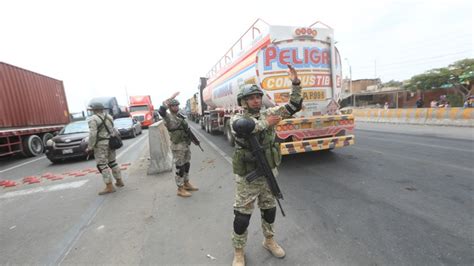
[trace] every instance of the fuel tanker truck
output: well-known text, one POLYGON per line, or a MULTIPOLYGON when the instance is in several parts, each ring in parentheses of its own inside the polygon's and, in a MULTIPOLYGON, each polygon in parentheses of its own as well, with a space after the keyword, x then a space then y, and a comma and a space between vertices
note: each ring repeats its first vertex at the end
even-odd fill
POLYGON ((202 107, 200 117, 201 128, 210 133, 223 133, 231 145, 234 145, 234 139, 230 129, 230 118, 233 114, 244 111, 237 105, 237 95, 242 85, 249 84, 258 84, 264 91, 263 102, 264 108, 282 105, 288 102, 291 89, 291 82, 287 73, 287 64, 291 64, 296 69, 303 88, 304 106, 293 118, 282 120, 276 127, 276 133, 282 155, 338 148, 354 144, 354 119, 352 115, 340 115, 338 102, 341 96, 342 86, 342 71, 340 54, 335 46, 333 29, 321 22, 317 22, 307 27, 279 26, 270 25, 259 18, 224 55, 200 81, 198 96, 201 100, 202 107))

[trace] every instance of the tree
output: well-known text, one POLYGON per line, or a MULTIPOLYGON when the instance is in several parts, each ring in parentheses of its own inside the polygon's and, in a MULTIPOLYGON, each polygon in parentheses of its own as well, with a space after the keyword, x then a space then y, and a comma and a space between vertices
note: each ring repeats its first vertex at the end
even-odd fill
POLYGON ((455 88, 465 97, 467 97, 469 93, 469 87, 471 87, 474 81, 474 59, 462 59, 464 60, 457 61, 447 67, 433 69, 421 74, 413 76, 404 87, 413 91, 420 90, 427 90, 441 88, 455 88))
POLYGON ((382 84, 382 87, 401 87, 403 83, 399 81, 391 80, 382 84))

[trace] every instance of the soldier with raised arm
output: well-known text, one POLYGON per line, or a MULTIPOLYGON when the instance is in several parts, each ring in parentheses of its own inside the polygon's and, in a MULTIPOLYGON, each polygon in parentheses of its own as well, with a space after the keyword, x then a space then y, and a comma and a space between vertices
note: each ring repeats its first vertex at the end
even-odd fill
POLYGON ((171 149, 176 169, 176 174, 175 179, 177 187, 177 195, 183 197, 190 197, 191 195, 190 191, 197 191, 198 189, 189 182, 189 175, 191 154, 190 147, 191 139, 188 134, 189 128, 184 116, 179 113, 179 101, 174 98, 180 93, 178 91, 170 98, 163 102, 162 106, 159 109, 159 113, 165 122, 165 125, 169 133, 171 141, 171 149), (168 108, 170 112, 166 112, 168 108))
MULTIPOLYGON (((276 200, 269 187, 263 175, 250 182, 244 177, 255 170, 257 166, 251 150, 249 140, 232 130, 236 144, 233 159, 233 171, 235 175, 236 186, 235 191, 234 216, 232 240, 234 251, 233 266, 240 266, 245 265, 244 250, 247 240, 247 229, 256 201, 261 212, 261 224, 264 236, 263 247, 268 250, 276 257, 281 258, 285 257, 285 250, 274 240, 274 225, 276 214, 276 200)), ((254 121, 255 125, 252 133, 257 135, 258 140, 264 151, 267 162, 275 176, 277 175, 277 168, 281 160, 281 156, 278 145, 275 141, 275 126, 281 119, 290 117, 302 108, 302 100, 300 81, 294 68, 288 65, 292 89, 289 103, 282 106, 278 106, 262 110, 262 97, 264 93, 258 85, 244 85, 237 97, 238 104, 243 107, 244 112, 231 117, 231 126, 240 119, 250 119, 254 121)))

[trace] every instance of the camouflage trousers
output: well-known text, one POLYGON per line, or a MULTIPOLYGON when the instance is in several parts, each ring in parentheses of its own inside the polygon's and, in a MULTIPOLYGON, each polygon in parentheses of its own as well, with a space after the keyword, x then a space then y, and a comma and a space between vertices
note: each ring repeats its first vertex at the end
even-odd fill
POLYGON ((186 183, 189 179, 189 165, 191 157, 191 152, 189 146, 187 148, 183 149, 176 150, 172 150, 173 157, 173 161, 176 167, 176 171, 175 180, 177 186, 183 186, 185 181, 186 183))
MULTIPOLYGON (((251 215, 255 207, 255 202, 257 201, 258 206, 262 211, 276 207, 276 201, 264 177, 260 177, 251 182, 247 182, 244 177, 236 175, 235 177, 236 183, 235 195, 234 210, 244 214, 251 215)), ((232 234, 232 243, 234 248, 242 248, 246 245, 248 233, 246 229, 245 234, 239 235, 234 232, 232 234)), ((261 216, 261 225, 264 237, 274 237, 274 224, 267 223, 261 216)))
POLYGON ((112 182, 112 176, 116 179, 120 179, 122 178, 121 174, 121 170, 116 161, 116 151, 109 148, 108 144, 98 144, 94 149, 94 155, 98 170, 101 172, 103 179, 104 183, 108 184, 112 182))

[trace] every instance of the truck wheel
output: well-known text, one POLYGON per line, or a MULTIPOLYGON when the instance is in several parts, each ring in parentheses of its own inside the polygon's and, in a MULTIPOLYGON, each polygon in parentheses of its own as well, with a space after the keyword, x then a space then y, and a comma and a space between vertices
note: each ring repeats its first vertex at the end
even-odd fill
MULTIPOLYGON (((48 140, 53 138, 54 136, 53 134, 49 133, 45 133, 42 137, 42 142, 44 147, 46 147, 46 144, 48 140)), ((44 150, 46 150, 45 148, 44 150)))
POLYGON ((40 155, 43 151, 44 148, 43 143, 40 137, 36 135, 29 135, 31 136, 27 136, 22 139, 23 152, 27 157, 31 157, 40 155))
POLYGON ((227 140, 231 147, 234 147, 235 145, 235 138, 232 133, 231 131, 230 124, 230 120, 229 118, 226 122, 225 131, 225 133, 227 140))

